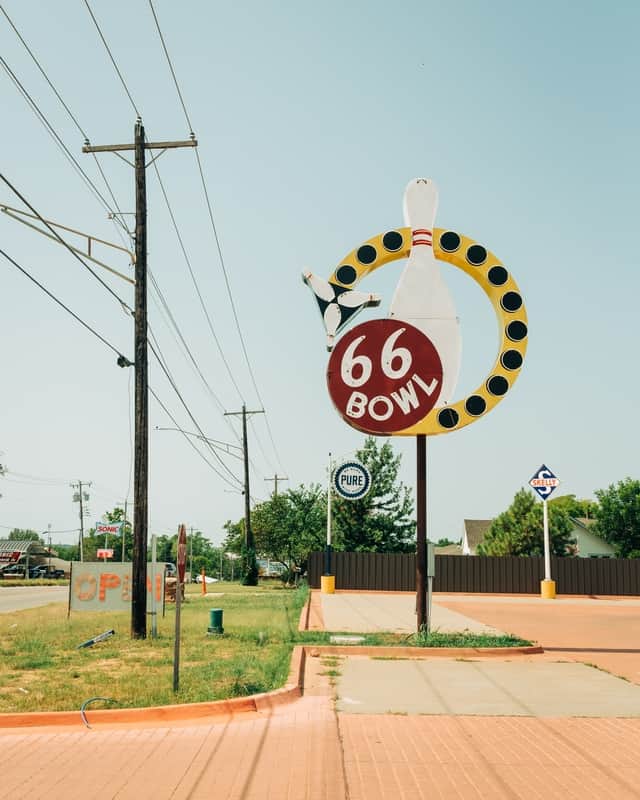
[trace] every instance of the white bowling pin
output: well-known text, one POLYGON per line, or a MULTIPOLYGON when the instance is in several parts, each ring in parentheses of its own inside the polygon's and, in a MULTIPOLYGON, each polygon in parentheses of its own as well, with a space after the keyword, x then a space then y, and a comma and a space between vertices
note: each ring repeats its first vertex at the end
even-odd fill
POLYGON ((395 290, 390 309, 390 317, 404 320, 420 330, 432 341, 440 356, 443 367, 443 385, 437 406, 442 406, 451 402, 458 378, 461 354, 461 339, 458 320, 451 295, 441 275, 440 267, 433 254, 432 235, 438 201, 438 191, 434 182, 428 179, 414 179, 406 187, 404 198, 404 211, 405 225, 412 228, 412 245, 409 258, 395 290))

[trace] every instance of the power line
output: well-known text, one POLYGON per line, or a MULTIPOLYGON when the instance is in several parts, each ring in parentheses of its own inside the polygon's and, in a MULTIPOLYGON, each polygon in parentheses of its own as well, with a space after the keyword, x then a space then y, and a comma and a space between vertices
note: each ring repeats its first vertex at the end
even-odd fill
POLYGON ((66 247, 69 251, 82 265, 119 303, 129 314, 133 315, 133 310, 74 250, 40 214, 18 190, 13 185, 4 175, 0 174, 0 178, 11 190, 32 212, 42 224, 44 224, 60 243, 66 247))
POLYGON ((42 284, 25 269, 6 253, 4 250, 0 249, 0 254, 12 264, 34 283, 53 300, 97 338, 113 351, 117 355, 119 359, 125 359, 119 350, 94 329, 54 295, 42 284))
MULTIPOLYGON (((248 352, 240 324, 236 306, 232 291, 219 237, 207 188, 200 156, 196 149, 195 155, 210 221, 228 296, 242 350, 254 391, 263 409, 264 403, 261 396, 249 357, 248 352)), ((156 27, 174 83, 184 114, 187 124, 193 135, 193 128, 177 78, 156 13, 151 0, 148 1, 151 9, 156 27)), ((265 420, 271 443, 278 461, 282 466, 269 421, 265 414, 265 420)))
POLYGON ((157 394, 151 386, 149 386, 149 391, 183 436, 188 443, 210 468, 230 486, 235 489, 238 487, 230 481, 222 474, 218 470, 206 457, 189 437, 181 429, 176 419, 171 413, 166 406, 160 399, 157 394))
POLYGON ((89 0, 84 0, 85 4, 90 15, 112 63, 126 93, 137 117, 141 117, 141 116, 120 70, 104 36, 88 1, 89 0))
MULTIPOLYGON (((205 441, 207 437, 189 408, 184 399, 164 361, 164 359, 157 349, 157 341, 152 333, 152 337, 156 343, 156 348, 152 342, 149 342, 149 348, 155 357, 169 382, 191 420, 205 441)), ((239 479, 235 475, 210 445, 211 452, 215 456, 226 471, 230 474, 232 478, 240 483, 239 479)))
POLYGON ((236 381, 222 347, 213 326, 211 318, 206 306, 196 278, 180 232, 166 191, 156 164, 154 161, 154 166, 156 173, 166 205, 181 249, 197 295, 211 333, 228 374, 241 400, 242 398, 242 393, 236 381))
POLYGON ((70 162, 105 208, 110 213, 114 213, 109 204, 95 184, 83 169, 53 127, 47 118, 16 76, 2 56, 0 56, 0 63, 6 72, 44 126, 50 135, 58 145, 66 157, 70 162))
POLYGON ((173 79, 182 107, 191 135, 193 135, 193 129, 182 94, 177 79, 165 42, 153 4, 151 0, 149 0, 149 4, 163 48, 173 79))
MULTIPOLYGON (((0 10, 3 14, 11 27, 42 75, 71 120, 85 141, 85 143, 89 143, 89 139, 88 135, 81 125, 77 118, 73 113, 50 78, 48 74, 29 46, 4 8, 0 4, 0 10)), ((128 229, 124 224, 121 218, 123 216, 111 186, 99 162, 96 154, 94 153, 93 158, 118 213, 118 216, 112 213, 110 215, 113 220, 119 235, 122 239, 120 227, 124 229, 131 239, 128 229)))

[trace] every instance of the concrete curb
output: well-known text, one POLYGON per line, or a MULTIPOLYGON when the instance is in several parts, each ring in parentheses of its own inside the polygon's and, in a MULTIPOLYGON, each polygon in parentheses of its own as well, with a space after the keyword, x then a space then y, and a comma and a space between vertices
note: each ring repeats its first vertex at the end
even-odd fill
POLYGON ((384 658, 413 659, 440 658, 499 657, 539 655, 545 652, 543 648, 538 646, 518 647, 495 647, 491 648, 473 647, 464 648, 444 647, 423 647, 379 646, 353 645, 309 645, 304 648, 308 651, 307 655, 313 657, 320 655, 352 655, 384 658))

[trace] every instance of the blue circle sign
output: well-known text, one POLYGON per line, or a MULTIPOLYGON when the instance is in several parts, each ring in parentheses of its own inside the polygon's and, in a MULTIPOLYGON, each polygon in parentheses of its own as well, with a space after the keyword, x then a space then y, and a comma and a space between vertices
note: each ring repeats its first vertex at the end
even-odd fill
POLYGON ((367 494, 371 486, 371 476, 367 468, 359 462, 355 461, 348 461, 337 467, 334 473, 333 479, 333 483, 335 490, 342 498, 352 500, 360 499, 367 494))

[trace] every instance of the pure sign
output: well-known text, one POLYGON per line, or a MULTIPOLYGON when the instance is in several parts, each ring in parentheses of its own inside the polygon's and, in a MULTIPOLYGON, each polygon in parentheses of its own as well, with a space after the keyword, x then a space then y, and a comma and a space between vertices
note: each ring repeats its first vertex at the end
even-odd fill
POLYGON ((345 499, 354 500, 362 498, 367 494, 371 486, 371 475, 365 466, 359 462, 353 461, 348 461, 337 467, 334 473, 333 480, 334 487, 337 493, 345 499))
POLYGON ((406 322, 392 319, 380 319, 363 323, 344 335, 333 350, 328 364, 327 377, 329 393, 336 408, 348 424, 368 433, 387 434, 402 430, 422 420, 436 404, 442 387, 443 368, 439 355, 431 341, 419 330, 406 322))

